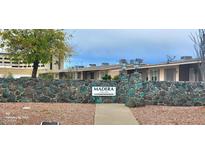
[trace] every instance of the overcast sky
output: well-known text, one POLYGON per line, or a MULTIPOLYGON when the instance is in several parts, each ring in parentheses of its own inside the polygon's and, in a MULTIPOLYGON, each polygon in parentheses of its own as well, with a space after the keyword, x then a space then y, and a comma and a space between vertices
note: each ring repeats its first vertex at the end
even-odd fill
POLYGON ((101 64, 103 62, 107 62, 113 64, 118 63, 119 59, 124 58, 129 60, 131 59, 140 58, 144 59, 144 63, 158 63, 166 61, 166 55, 175 55, 179 60, 180 56, 189 55, 194 56, 193 42, 190 40, 189 36, 191 33, 195 33, 196 30, 160 30, 101 30, 99 29, 81 30, 67 30, 65 31, 74 35, 73 39, 71 40, 71 44, 74 48, 75 54, 70 60, 70 62, 66 62, 66 67, 70 66, 79 65, 87 65, 91 63, 101 64))

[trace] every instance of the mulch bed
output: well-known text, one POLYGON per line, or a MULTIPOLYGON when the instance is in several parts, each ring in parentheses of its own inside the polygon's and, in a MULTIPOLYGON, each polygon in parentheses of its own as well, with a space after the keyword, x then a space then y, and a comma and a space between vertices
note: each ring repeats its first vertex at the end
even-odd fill
POLYGON ((135 108, 131 108, 132 113, 140 124, 149 125, 200 125, 205 124, 205 107, 183 107, 163 106, 156 106, 150 105, 148 106, 135 108))
POLYGON ((40 125, 42 121, 51 122, 58 122, 62 125, 89 125, 94 124, 95 109, 95 105, 93 104, 85 104, 53 103, 0 103, 0 124, 3 125, 23 125, 21 124, 28 125, 40 125))

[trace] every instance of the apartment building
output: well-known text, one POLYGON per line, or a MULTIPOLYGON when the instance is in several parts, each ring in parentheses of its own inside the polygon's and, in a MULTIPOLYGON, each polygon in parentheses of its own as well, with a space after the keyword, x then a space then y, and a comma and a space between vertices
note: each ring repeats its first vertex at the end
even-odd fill
MULTIPOLYGON (((201 61, 197 59, 193 59, 193 58, 189 56, 185 56, 180 59, 181 60, 171 62, 169 63, 164 63, 152 65, 140 66, 138 70, 142 75, 143 80, 154 81, 193 81, 191 82, 197 81, 201 81, 201 77, 199 68, 197 67, 200 65, 201 61)), ((133 71, 133 69, 129 69, 126 71, 133 71)))
POLYGON ((121 69, 120 65, 114 65, 102 64, 101 66, 97 66, 93 64, 91 64, 90 67, 77 66, 73 68, 70 68, 66 70, 64 70, 57 72, 59 74, 59 78, 62 79, 67 79, 84 80, 101 80, 104 75, 107 74, 111 76, 113 78, 115 76, 119 75, 120 67, 121 69))
MULTIPOLYGON (((154 65, 146 64, 142 64, 138 66, 137 71, 142 74, 142 79, 145 81, 197 81, 201 81, 201 79, 200 72, 198 67, 201 62, 201 61, 197 59, 193 59, 192 57, 188 56, 184 56, 179 60, 167 63, 153 64, 154 65)), ((88 67, 78 66, 71 68, 54 72, 56 80, 57 79, 65 79, 84 80, 102 80, 102 77, 106 74, 110 75, 112 78, 115 76, 119 75, 121 70, 122 66, 121 64, 111 65, 103 63, 102 65, 98 66, 94 64, 90 64, 90 66, 88 67)), ((127 74, 132 74, 135 70, 135 65, 133 64, 126 64, 126 68, 127 74)))
MULTIPOLYGON (((9 76, 11 76, 15 78, 26 77, 31 77, 33 66, 32 68, 32 64, 26 64, 22 62, 17 62, 11 59, 9 55, 9 53, 4 52, 0 52, 0 76, 1 78, 9 76)), ((54 71, 54 72, 59 71, 59 70, 64 68, 64 62, 63 60, 59 61, 57 58, 53 58, 52 62, 48 64, 39 64, 38 75, 41 73, 51 72, 54 71)))

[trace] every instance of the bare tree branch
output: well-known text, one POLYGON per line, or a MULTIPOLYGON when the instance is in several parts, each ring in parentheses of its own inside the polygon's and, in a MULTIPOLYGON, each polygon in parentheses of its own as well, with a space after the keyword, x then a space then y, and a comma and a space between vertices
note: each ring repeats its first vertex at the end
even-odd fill
POLYGON ((197 56, 197 58, 202 62, 199 65, 200 74, 201 74, 202 81, 205 81, 205 29, 199 29, 198 32, 195 33, 195 35, 192 34, 189 36, 192 41, 193 41, 194 45, 195 52, 197 56))

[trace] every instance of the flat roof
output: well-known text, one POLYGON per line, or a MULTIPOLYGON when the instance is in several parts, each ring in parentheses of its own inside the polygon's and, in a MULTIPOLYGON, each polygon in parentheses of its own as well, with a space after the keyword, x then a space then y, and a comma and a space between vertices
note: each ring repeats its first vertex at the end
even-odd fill
POLYGON ((122 67, 118 64, 114 65, 101 66, 103 65, 99 66, 86 67, 82 68, 71 68, 63 70, 58 71, 60 72, 75 71, 75 72, 88 71, 92 71, 107 70, 119 69, 122 67))
MULTIPOLYGON (((144 64, 138 67, 138 69, 146 69, 151 68, 166 67, 182 65, 193 64, 201 63, 202 62, 198 59, 190 59, 188 60, 180 60, 167 63, 153 64, 144 64)), ((116 64, 114 65, 109 65, 105 66, 101 65, 102 66, 96 66, 80 68, 70 68, 58 71, 59 72, 69 72, 67 71, 74 72, 91 71, 97 71, 110 70, 121 69, 121 65, 120 64, 116 64)), ((134 69, 134 65, 130 64, 129 65, 128 63, 126 71, 127 70, 132 70, 134 69)))
POLYGON ((139 69, 150 68, 165 67, 174 66, 181 65, 194 64, 201 63, 201 61, 197 59, 193 59, 191 60, 183 60, 167 63, 155 64, 143 66, 140 66, 139 69))

